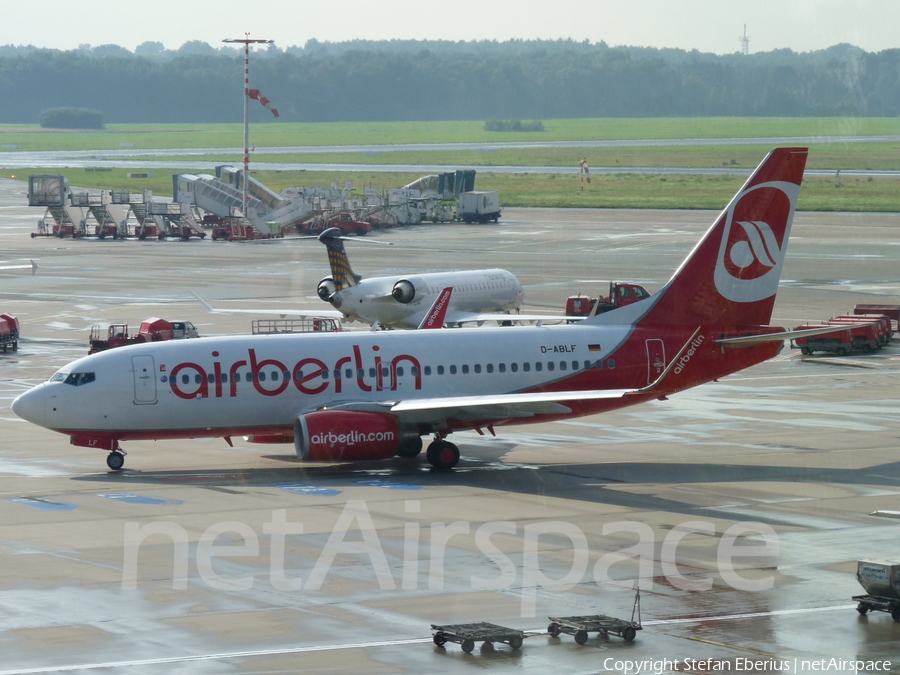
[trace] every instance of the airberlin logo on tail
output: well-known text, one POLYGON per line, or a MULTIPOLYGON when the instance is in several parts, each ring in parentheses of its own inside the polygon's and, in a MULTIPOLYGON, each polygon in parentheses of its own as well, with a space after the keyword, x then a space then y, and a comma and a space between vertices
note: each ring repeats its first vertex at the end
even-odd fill
POLYGON ((723 297, 734 302, 748 303, 768 298, 776 293, 799 188, 796 184, 778 181, 755 185, 740 194, 729 206, 724 215, 725 220, 714 276, 716 288, 723 297))

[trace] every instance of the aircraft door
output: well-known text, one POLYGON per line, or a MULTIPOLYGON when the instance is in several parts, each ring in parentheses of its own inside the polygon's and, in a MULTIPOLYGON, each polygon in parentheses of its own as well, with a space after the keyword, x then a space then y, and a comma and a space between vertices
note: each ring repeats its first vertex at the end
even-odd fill
POLYGON ((132 356, 134 380, 134 403, 138 405, 147 404, 155 404, 157 400, 155 366, 153 357, 148 355, 132 356))
POLYGON ((645 341, 648 361, 648 372, 647 385, 651 384, 661 376, 666 366, 664 344, 661 339, 648 339, 645 341))

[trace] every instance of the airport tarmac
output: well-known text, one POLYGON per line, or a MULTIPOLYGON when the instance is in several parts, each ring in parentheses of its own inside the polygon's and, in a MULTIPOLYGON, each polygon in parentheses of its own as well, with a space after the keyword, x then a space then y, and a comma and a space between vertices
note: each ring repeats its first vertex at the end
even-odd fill
MULTIPOLYGON (((899 401, 900 341, 867 355, 802 357, 791 348, 765 364, 662 401, 568 422, 498 429, 498 438, 453 434, 464 458, 453 472, 432 472, 423 458, 340 465, 301 465, 289 445, 260 446, 217 439, 128 443, 125 471, 107 472, 102 451, 72 447, 67 438, 21 421, 8 408, 13 398, 85 352, 90 326, 124 320, 133 325, 150 316, 194 321, 202 334, 249 333, 250 315, 208 314, 189 292, 193 290, 216 306, 237 308, 328 307, 315 296, 315 284, 328 273, 323 246, 314 240, 287 239, 246 243, 31 239, 41 210, 27 208, 26 183, 0 179, 0 266, 38 262, 39 270, 0 270, 0 312, 18 315, 23 328, 19 351, 0 355, 0 673, 463 673, 477 671, 568 674, 625 671, 625 661, 644 662, 643 672, 855 672, 846 660, 881 661, 882 672, 900 669, 900 624, 883 612, 859 616, 850 597, 863 593, 854 576, 857 558, 899 559, 900 520, 873 512, 900 512, 899 401), (634 580, 640 583, 643 627, 634 642, 592 635, 585 645, 544 635, 548 616, 602 614, 631 618, 634 580), (434 646, 429 625, 479 621, 535 632, 518 652, 503 645, 465 655, 457 645, 434 646), (744 523, 754 523, 738 544, 759 555, 735 558, 733 573, 721 563, 730 535, 744 523)), ((637 281, 653 292, 660 288, 716 216, 713 212, 507 209, 498 225, 429 225, 376 232, 370 238, 393 246, 348 242, 348 254, 357 274, 503 266, 526 285, 526 309, 561 310, 567 295, 604 293, 609 279, 637 281)), ((900 302, 900 214, 799 213, 796 217, 772 324, 790 326, 847 312, 856 302, 900 302)))

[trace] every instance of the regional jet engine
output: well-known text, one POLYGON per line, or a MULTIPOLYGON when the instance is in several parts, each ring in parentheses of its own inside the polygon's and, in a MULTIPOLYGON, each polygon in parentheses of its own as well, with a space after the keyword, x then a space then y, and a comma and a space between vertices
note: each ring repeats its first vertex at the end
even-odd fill
POLYGON ((392 297, 398 302, 405 304, 409 304, 419 299, 428 294, 428 288, 426 283, 420 278, 410 278, 408 279, 403 279, 395 283, 391 293, 392 297))

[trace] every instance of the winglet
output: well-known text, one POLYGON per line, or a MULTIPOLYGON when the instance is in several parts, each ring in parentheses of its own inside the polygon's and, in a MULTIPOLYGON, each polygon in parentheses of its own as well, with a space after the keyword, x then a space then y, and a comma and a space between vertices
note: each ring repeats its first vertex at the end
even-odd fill
POLYGON ((30 261, 31 267, 31 271, 33 277, 35 275, 38 268, 38 264, 32 259, 30 261))
POLYGON ((427 313, 418 327, 420 329, 438 329, 442 328, 449 306, 450 298, 454 287, 446 287, 438 295, 434 303, 427 313))
POLYGON ((190 290, 191 294, 202 304, 207 311, 211 313, 215 313, 219 311, 214 308, 207 302, 192 290, 190 290))

